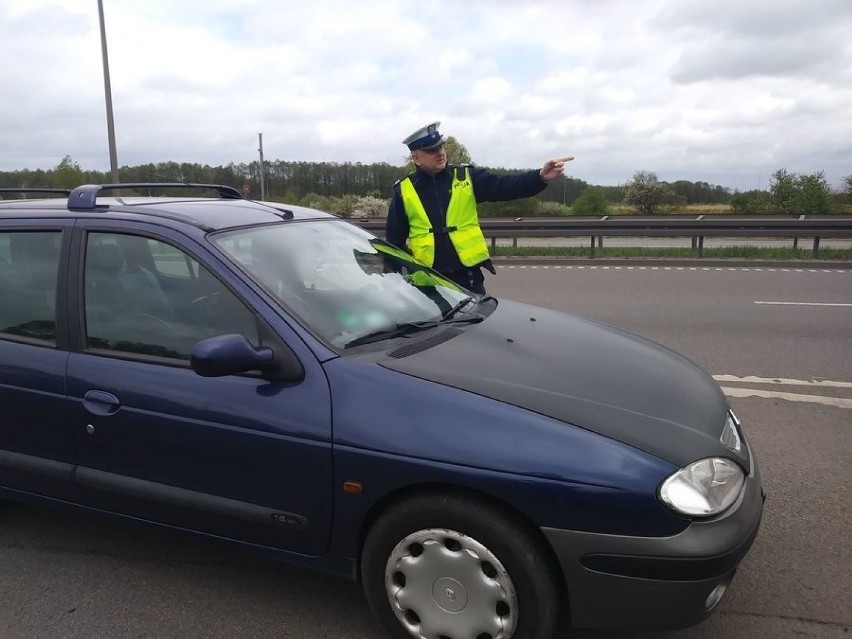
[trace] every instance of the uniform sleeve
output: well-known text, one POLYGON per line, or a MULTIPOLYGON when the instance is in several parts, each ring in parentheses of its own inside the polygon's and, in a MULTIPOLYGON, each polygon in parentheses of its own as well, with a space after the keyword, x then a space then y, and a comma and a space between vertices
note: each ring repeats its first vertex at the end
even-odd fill
POLYGON ((405 213, 400 190, 396 185, 393 190, 386 221, 385 239, 390 243, 404 249, 406 248, 406 243, 409 233, 409 224, 408 219, 405 213))
POLYGON ((544 190, 547 185, 541 178, 539 170, 537 169, 514 175, 499 175, 491 173, 484 169, 474 167, 470 167, 471 178, 477 202, 490 201, 504 201, 534 196, 544 190))

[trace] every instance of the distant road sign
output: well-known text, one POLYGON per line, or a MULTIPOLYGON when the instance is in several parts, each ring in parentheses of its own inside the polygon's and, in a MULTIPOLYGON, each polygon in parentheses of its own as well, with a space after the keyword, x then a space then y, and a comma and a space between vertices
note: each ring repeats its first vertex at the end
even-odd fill
POLYGON ((251 189, 249 184, 244 184, 242 187, 242 191, 244 195, 248 195, 250 193, 251 189))

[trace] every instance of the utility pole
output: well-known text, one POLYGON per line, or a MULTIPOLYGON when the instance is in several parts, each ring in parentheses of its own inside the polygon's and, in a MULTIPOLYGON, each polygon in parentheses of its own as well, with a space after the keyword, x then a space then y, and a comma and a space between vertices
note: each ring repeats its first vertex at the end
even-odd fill
POLYGON ((111 172, 113 183, 119 183, 117 158, 112 101, 110 77, 108 59, 103 6, 102 0, 98 0, 98 7, 100 26, 101 43, 103 66, 105 96, 109 147, 110 162, 111 172))
POLYGON ((259 133, 259 149, 258 147, 259 154, 260 166, 259 170, 260 192, 260 200, 265 202, 266 198, 266 194, 264 172, 264 159, 263 154, 262 133, 259 133))

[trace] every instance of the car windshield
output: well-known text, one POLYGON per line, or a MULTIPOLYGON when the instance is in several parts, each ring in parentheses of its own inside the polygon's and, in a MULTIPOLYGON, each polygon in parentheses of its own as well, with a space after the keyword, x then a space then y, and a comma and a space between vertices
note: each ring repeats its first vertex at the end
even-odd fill
POLYGON ((338 220, 318 220, 243 228, 215 234, 211 240, 315 334, 339 349, 393 337, 449 319, 465 306, 469 292, 431 270, 415 262, 409 254, 355 226, 338 220))

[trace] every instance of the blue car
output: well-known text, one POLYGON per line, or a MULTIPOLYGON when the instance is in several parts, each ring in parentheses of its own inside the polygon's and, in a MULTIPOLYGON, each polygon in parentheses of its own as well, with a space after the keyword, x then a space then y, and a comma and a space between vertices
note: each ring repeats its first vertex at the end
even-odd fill
POLYGON ((215 538, 361 582, 369 607, 388 636, 401 638, 508 639, 551 637, 564 622, 587 628, 674 628, 699 623, 715 609, 759 530, 764 498, 757 465, 740 424, 714 380, 690 360, 649 340, 588 319, 469 292, 413 260, 408 253, 331 214, 283 204, 247 201, 231 187, 203 185, 87 185, 33 200, 6 191, 0 204, 0 498, 107 513, 215 538))

